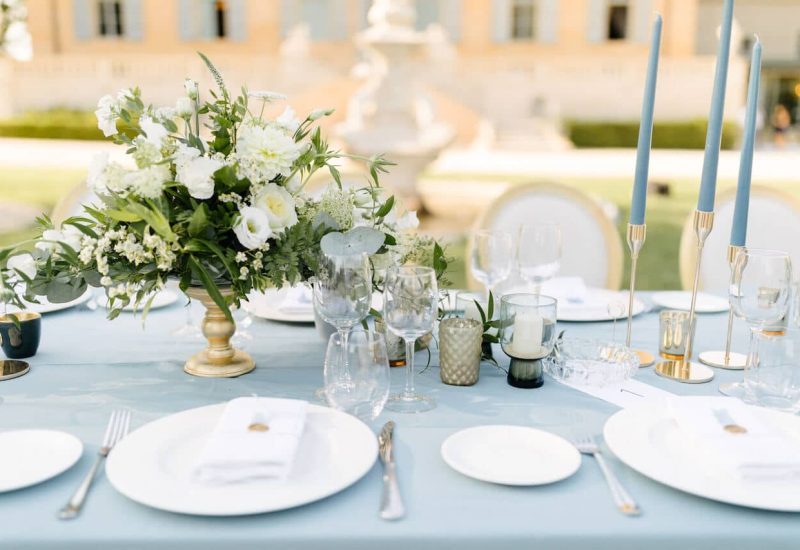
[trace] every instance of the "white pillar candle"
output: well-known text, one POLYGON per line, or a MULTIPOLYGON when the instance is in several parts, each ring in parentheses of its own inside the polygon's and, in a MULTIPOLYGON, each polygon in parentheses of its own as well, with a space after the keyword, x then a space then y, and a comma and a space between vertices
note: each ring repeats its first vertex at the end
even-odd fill
POLYGON ((523 359, 532 359, 541 357, 543 331, 544 325, 542 317, 535 314, 517 314, 514 323, 514 332, 512 336, 511 348, 516 357, 523 359))

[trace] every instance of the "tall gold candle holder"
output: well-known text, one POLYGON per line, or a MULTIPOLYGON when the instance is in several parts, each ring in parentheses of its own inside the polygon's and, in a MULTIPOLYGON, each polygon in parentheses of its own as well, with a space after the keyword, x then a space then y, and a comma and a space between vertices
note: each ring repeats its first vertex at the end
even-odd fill
MULTIPOLYGON (((628 307, 628 313, 626 339, 626 347, 631 348, 633 308, 634 302, 637 266, 639 255, 645 241, 646 235, 646 224, 631 224, 629 223, 627 227, 627 242, 630 252, 631 259, 630 268, 630 283, 628 307)), ((640 350, 633 350, 639 358, 639 367, 646 367, 651 366, 655 360, 653 354, 640 350)))
POLYGON ((658 363, 655 368, 656 373, 663 377, 685 383, 702 383, 711 381, 714 377, 714 371, 701 363, 691 361, 694 340, 696 329, 696 303, 698 291, 702 256, 705 242, 713 227, 714 213, 695 210, 693 224, 697 240, 697 252, 695 272, 690 309, 689 324, 689 332, 685 355, 682 360, 672 360, 658 363))
MULTIPOLYGON (((746 364, 747 356, 740 353, 731 352, 731 345, 733 322, 734 318, 733 307, 729 308, 725 351, 708 351, 704 352, 699 355, 699 361, 709 366, 731 370, 743 370, 746 364)), ((732 274, 734 267, 734 263, 738 254, 746 249, 741 246, 728 245, 727 258, 732 274)))

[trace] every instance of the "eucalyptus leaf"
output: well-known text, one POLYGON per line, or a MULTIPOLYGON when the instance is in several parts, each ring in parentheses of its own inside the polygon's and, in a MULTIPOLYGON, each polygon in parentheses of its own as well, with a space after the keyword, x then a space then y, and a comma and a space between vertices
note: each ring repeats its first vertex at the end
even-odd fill
POLYGON ((385 240, 385 233, 373 228, 360 226, 352 229, 344 233, 338 232, 329 233, 322 238, 320 243, 322 252, 327 255, 345 255, 365 253, 369 255, 375 254, 381 247, 385 240))
POLYGON ((85 281, 81 280, 74 283, 65 283, 58 280, 54 280, 47 284, 46 298, 52 303, 65 303, 76 299, 85 293, 87 286, 85 281))

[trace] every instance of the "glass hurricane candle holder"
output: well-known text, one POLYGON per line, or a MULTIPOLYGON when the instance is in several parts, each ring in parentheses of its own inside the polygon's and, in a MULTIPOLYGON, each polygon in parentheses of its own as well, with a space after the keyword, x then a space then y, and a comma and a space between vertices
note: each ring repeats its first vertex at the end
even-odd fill
POLYGON ((544 384, 542 359, 552 352, 556 339, 557 299, 539 294, 516 293, 503 296, 501 300, 500 323, 500 342, 503 350, 511 359, 508 374, 508 383, 512 386, 522 388, 538 388, 544 384))

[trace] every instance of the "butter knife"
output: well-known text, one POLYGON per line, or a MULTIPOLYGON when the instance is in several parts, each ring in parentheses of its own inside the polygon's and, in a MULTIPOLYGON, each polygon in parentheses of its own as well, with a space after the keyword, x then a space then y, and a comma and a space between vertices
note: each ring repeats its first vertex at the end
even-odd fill
POLYGON ((389 421, 383 427, 378 437, 379 447, 379 455, 384 467, 383 484, 383 491, 379 514, 382 519, 387 520, 394 520, 402 518, 405 514, 405 510, 397 481, 396 466, 393 453, 393 432, 395 425, 394 421, 389 421))

